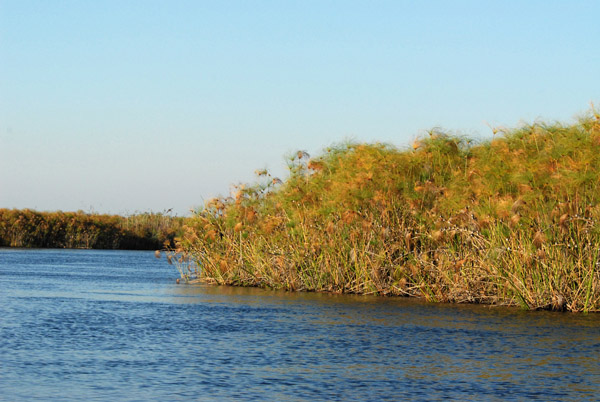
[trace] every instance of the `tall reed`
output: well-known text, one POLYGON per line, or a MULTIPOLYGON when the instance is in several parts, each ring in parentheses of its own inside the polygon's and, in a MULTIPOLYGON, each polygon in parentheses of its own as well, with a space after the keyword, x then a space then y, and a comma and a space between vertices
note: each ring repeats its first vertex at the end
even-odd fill
POLYGON ((433 301, 518 305, 528 309, 548 309, 590 312, 600 310, 600 190, 600 120, 593 114, 572 125, 538 123, 503 132, 482 143, 434 130, 407 149, 398 149, 390 145, 344 143, 326 149, 322 155, 311 159, 303 150, 289 158, 289 177, 282 181, 261 170, 256 184, 238 186, 230 196, 212 199, 188 221, 174 251, 191 258, 186 276, 212 283, 312 291, 414 296, 433 301))

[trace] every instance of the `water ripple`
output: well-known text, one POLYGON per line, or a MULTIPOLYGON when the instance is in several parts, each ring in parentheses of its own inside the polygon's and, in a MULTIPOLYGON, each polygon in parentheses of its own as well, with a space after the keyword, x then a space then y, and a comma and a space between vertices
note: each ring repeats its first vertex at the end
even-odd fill
POLYGON ((175 271, 152 253, 67 250, 0 250, 0 400, 128 401, 199 400, 359 401, 432 400, 571 400, 594 399, 600 392, 600 316, 563 314, 474 306, 436 305, 412 300, 359 296, 295 293, 196 285, 175 285, 175 271))

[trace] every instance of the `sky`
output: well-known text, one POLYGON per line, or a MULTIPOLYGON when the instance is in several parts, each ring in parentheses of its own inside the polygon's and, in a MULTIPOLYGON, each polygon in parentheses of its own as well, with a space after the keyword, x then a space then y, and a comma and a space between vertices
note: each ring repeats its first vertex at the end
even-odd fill
POLYGON ((0 0, 0 207, 124 214, 168 211, 181 216, 215 196, 229 194, 231 185, 255 181, 254 170, 267 168, 276 176, 286 177, 285 156, 301 149, 318 156, 326 147, 346 140, 389 143, 402 148, 434 127, 475 138, 490 139, 495 126, 515 127, 540 120, 570 123, 590 110, 590 101, 600 107, 600 1, 376 1, 327 0, 271 1, 185 1, 181 0, 55 1, 0 0))

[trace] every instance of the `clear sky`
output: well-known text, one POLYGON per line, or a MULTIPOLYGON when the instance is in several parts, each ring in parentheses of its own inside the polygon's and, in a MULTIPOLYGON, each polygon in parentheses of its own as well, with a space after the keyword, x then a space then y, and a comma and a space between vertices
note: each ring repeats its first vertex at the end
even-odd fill
POLYGON ((436 126, 480 138, 492 137, 487 124, 513 126, 537 120, 570 122, 590 109, 590 101, 600 107, 600 1, 327 1, 173 1, 54 1, 0 0, 0 207, 129 214, 136 212, 172 210, 181 216, 213 195, 229 193, 230 184, 252 181, 254 169, 268 168, 278 175, 285 174, 284 154, 301 149, 317 155, 323 148, 346 139, 387 142, 404 148, 417 136, 436 126))

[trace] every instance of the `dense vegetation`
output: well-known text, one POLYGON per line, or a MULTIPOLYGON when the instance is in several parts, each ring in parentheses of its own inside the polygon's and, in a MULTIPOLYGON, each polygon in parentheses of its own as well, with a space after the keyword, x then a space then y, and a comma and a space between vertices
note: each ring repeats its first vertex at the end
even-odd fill
POLYGON ((595 113, 572 125, 538 123, 511 130, 494 130, 494 139, 480 143, 434 130, 404 151, 385 144, 342 144, 327 149, 322 155, 312 159, 303 151, 289 159, 290 177, 283 182, 260 170, 258 185, 239 185, 232 196, 214 199, 187 221, 183 237, 178 239, 179 267, 185 279, 196 278, 211 283, 278 288, 296 290, 415 296, 437 301, 519 305, 525 308, 588 311, 600 311, 600 117, 595 113))
POLYGON ((182 226, 183 218, 179 218, 160 213, 147 213, 132 215, 128 217, 113 215, 90 214, 82 212, 39 212, 31 210, 0 209, 0 246, 15 247, 74 248, 115 249, 159 249, 173 245, 173 240, 182 226))

